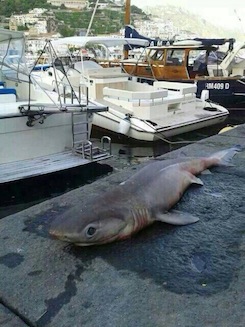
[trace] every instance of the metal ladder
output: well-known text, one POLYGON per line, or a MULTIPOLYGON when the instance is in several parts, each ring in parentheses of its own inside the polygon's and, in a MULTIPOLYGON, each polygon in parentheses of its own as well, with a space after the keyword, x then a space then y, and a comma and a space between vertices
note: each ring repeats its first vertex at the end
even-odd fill
POLYGON ((90 136, 89 124, 87 115, 83 112, 72 112, 72 126, 73 148, 74 152, 81 155, 84 159, 88 159, 92 161, 97 161, 108 158, 112 156, 111 151, 111 139, 107 136, 103 136, 101 139, 101 148, 97 146, 93 146, 92 142, 89 140, 90 136), (87 118, 84 120, 84 116, 87 118))

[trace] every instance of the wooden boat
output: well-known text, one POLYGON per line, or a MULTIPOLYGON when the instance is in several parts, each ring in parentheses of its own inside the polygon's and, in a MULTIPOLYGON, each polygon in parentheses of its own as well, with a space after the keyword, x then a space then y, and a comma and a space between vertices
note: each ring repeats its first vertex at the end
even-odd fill
POLYGON ((28 70, 23 54, 25 41, 23 33, 0 29, 0 60, 1 64, 0 75, 0 149, 1 153, 0 162, 0 184, 51 173, 89 164, 95 161, 101 160, 110 156, 108 152, 93 148, 90 138, 92 119, 94 112, 109 110, 106 106, 91 105, 75 96, 75 92, 70 88, 69 95, 63 92, 62 97, 56 92, 44 90, 33 78, 28 70))
MULTIPOLYGON (((154 80, 164 81, 178 81, 195 83, 197 86, 197 96, 201 98, 202 90, 206 91, 210 100, 218 103, 230 109, 245 110, 245 59, 244 55, 245 43, 239 43, 232 39, 198 39, 185 40, 173 42, 163 42, 165 44, 149 46, 142 53, 141 57, 137 59, 123 59, 121 63, 123 70, 129 74, 137 77, 142 81, 146 81, 151 84, 154 80), (221 47, 227 46, 225 50, 220 50, 221 47)), ((124 35, 130 35, 135 38, 137 34, 134 34, 133 29, 129 26, 126 27, 127 33, 124 35)), ((155 44, 160 40, 155 40, 155 44)))

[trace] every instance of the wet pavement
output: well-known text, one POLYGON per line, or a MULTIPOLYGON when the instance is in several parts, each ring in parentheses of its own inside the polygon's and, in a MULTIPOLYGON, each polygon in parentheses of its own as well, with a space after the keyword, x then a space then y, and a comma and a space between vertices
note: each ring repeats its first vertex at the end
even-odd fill
MULTIPOLYGON (((203 187, 191 186, 176 206, 178 210, 187 211, 199 217, 200 221, 195 224, 182 227, 156 223, 127 240, 106 245, 89 247, 78 247, 51 239, 47 232, 50 223, 67 209, 77 205, 84 206, 98 194, 123 181, 148 162, 130 166, 111 175, 15 214, 4 218, 0 222, 0 326, 100 327, 166 327, 241 327, 245 326, 245 175, 245 149, 233 158, 234 167, 221 167, 211 169, 211 173, 199 176, 204 183, 203 187)), ((245 124, 227 133, 211 137, 175 151, 165 154, 164 158, 175 158, 179 156, 198 156, 207 155, 239 143, 245 147, 245 124)))

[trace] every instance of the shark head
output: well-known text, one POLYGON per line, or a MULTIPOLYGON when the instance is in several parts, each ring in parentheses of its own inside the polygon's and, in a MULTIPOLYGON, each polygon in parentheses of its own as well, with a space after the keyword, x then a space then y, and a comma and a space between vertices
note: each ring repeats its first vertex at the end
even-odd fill
POLYGON ((125 211, 121 209, 107 207, 101 210, 94 208, 87 208, 85 211, 75 212, 73 208, 69 210, 62 216, 53 221, 50 228, 49 233, 52 237, 81 246, 97 245, 111 242, 118 239, 122 238, 121 236, 124 232, 127 226, 128 209, 125 211))

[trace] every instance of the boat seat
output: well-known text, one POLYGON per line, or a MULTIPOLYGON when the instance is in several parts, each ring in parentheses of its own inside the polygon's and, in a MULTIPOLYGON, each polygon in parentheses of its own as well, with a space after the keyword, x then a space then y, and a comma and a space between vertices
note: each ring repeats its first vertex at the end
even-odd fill
POLYGON ((16 96, 16 90, 13 88, 0 88, 0 94, 15 94, 16 96))
POLYGON ((13 88, 0 88, 0 103, 3 103, 16 102, 16 90, 13 88))
POLYGON ((103 95, 108 97, 121 99, 129 102, 136 101, 153 100, 161 98, 166 98, 168 94, 168 91, 164 89, 158 89, 160 90, 155 89, 152 91, 148 92, 143 90, 141 91, 130 91, 105 87, 103 89, 103 95))
POLYGON ((179 91, 180 94, 186 96, 195 94, 197 90, 197 86, 195 84, 191 83, 172 82, 170 81, 156 81, 153 83, 154 87, 155 87, 159 89, 160 88, 172 90, 179 91))

